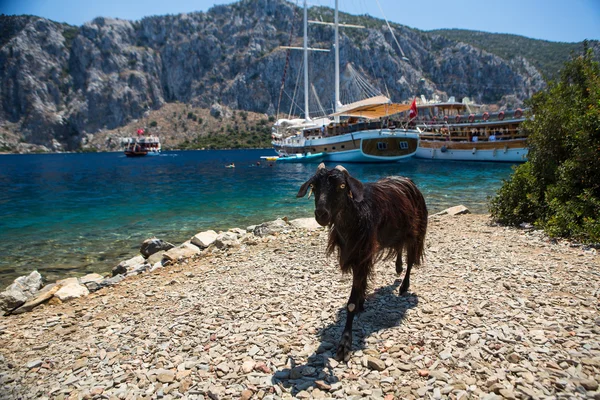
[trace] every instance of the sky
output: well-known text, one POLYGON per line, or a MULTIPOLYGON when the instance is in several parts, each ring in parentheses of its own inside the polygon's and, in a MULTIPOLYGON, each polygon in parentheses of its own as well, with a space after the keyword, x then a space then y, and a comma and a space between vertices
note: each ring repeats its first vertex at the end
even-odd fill
MULTIPOLYGON (((422 30, 449 28, 456 28, 498 33, 507 33, 556 42, 579 42, 585 39, 600 40, 600 0, 504 0, 500 1, 476 0, 339 0, 340 10, 355 15, 368 14, 378 18, 386 18, 390 21, 422 30)), ((0 0, 0 14, 14 15, 27 14, 34 15, 57 21, 79 26, 99 16, 133 20, 138 20, 146 16, 184 13, 196 11, 206 11, 216 4, 228 4, 234 1, 224 0, 0 0)), ((334 0, 309 0, 309 6, 316 5, 334 7, 334 0)), ((292 3, 302 4, 302 0, 291 0, 292 3)))

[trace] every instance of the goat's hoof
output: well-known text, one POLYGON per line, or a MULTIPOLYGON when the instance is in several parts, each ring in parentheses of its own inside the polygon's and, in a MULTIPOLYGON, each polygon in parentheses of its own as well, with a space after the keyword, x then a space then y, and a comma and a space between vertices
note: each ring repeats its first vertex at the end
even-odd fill
POLYGON ((406 294, 408 292, 409 286, 410 285, 403 285, 405 284, 401 285, 400 290, 399 292, 401 296, 406 294))
POLYGON ((352 338, 345 335, 344 336, 340 342, 337 349, 335 358, 336 360, 342 362, 340 361, 348 362, 351 356, 351 352, 352 338))

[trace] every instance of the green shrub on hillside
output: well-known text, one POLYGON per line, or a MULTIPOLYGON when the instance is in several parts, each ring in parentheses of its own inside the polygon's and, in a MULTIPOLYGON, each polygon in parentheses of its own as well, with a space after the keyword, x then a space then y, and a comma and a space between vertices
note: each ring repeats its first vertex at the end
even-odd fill
POLYGON ((551 82, 547 90, 536 94, 529 102, 534 117, 523 123, 523 127, 529 134, 529 161, 517 167, 514 173, 490 202, 490 211, 494 219, 501 223, 515 225, 525 222, 533 223, 555 237, 566 237, 590 243, 600 243, 600 65, 593 60, 591 52, 586 49, 584 55, 574 58, 566 63, 558 81, 551 82))

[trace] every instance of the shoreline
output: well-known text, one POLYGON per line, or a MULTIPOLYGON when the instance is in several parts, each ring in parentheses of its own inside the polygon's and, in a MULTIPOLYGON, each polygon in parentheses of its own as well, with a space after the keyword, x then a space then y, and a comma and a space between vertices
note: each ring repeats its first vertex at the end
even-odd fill
POLYGON ((145 396, 155 398, 343 398, 355 396, 386 399, 445 398, 600 398, 600 320, 597 308, 600 291, 600 260, 595 249, 586 249, 547 239, 539 232, 490 225, 487 214, 430 216, 424 265, 413 270, 409 295, 400 297, 392 262, 378 263, 365 308, 356 323, 352 357, 348 363, 339 363, 332 358, 342 327, 345 303, 350 290, 351 278, 340 273, 335 257, 325 258, 326 229, 289 229, 243 242, 238 246, 217 248, 154 271, 126 278, 123 283, 62 304, 42 306, 30 313, 0 318, 0 383, 7 398, 128 398, 145 396))
MULTIPOLYGON (((6 228, 1 234, 5 257, 0 263, 2 271, 1 290, 19 276, 37 269, 52 282, 69 274, 108 272, 124 258, 136 254, 142 241, 155 235, 173 243, 183 242, 202 229, 227 229, 233 226, 243 227, 265 221, 276 215, 294 218, 311 216, 313 212, 311 201, 296 199, 297 190, 306 177, 313 175, 315 166, 305 165, 276 165, 272 168, 262 161, 260 168, 249 167, 264 154, 263 150, 197 152, 166 152, 163 157, 131 161, 116 153, 87 156, 70 155, 21 157, 2 163, 6 167, 5 196, 7 211, 6 228), (42 175, 36 165, 48 157, 54 159, 42 175), (30 206, 38 207, 41 196, 47 199, 35 214, 24 211, 30 206), (236 160, 237 169, 224 169, 224 164, 236 160), (235 208, 238 212, 228 214, 222 205, 235 208), (68 221, 73 226, 67 227, 60 221, 68 221), (263 182, 259 188, 253 185, 259 180, 263 182), (250 196, 241 195, 248 189, 250 196), (148 218, 148 212, 157 218, 148 218), (140 180, 136 175, 148 177, 140 180), (72 205, 67 208, 65 199, 72 205)), ((509 165, 465 163, 443 164, 427 160, 409 160, 408 162, 374 167, 360 164, 351 167, 353 174, 364 181, 374 180, 381 176, 398 174, 412 177, 424 189, 429 209, 435 212, 467 200, 472 212, 487 213, 487 196, 494 194, 501 182, 512 170, 509 165)))

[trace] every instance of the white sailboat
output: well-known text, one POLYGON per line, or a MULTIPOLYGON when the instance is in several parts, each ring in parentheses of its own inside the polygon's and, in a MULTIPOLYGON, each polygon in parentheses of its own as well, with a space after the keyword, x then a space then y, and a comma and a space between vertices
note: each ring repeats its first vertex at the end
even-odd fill
POLYGON ((331 116, 334 120, 326 119, 311 121, 308 106, 308 75, 307 6, 304 0, 304 64, 305 120, 278 120, 273 129, 273 146, 279 157, 279 161, 302 162, 319 162, 323 161, 344 162, 395 162, 415 155, 419 142, 419 131, 394 125, 390 120, 390 116, 409 110, 411 105, 393 103, 386 96, 378 95, 346 105, 342 104, 340 100, 339 35, 338 0, 335 3, 335 111, 331 116))

